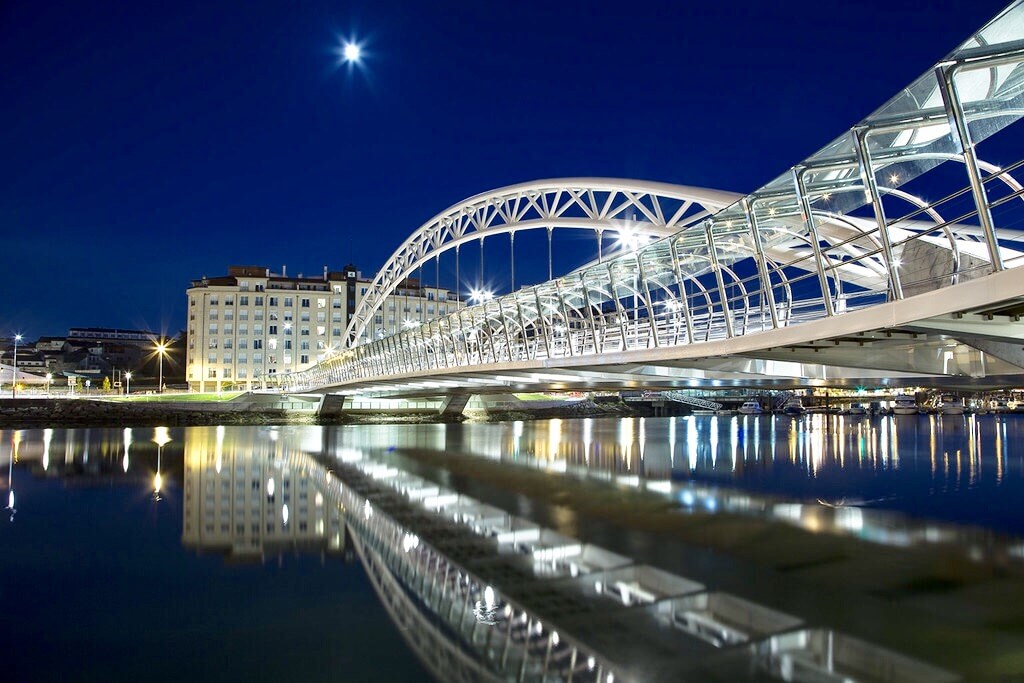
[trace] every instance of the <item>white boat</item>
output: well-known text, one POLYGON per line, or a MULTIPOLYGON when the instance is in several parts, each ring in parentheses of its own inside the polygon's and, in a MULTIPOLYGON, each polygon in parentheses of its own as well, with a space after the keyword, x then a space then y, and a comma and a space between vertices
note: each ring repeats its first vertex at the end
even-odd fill
POLYGON ((965 411, 965 406, 962 399, 956 399, 948 397, 944 397, 938 408, 940 414, 945 415, 963 415, 965 411))
POLYGON ((746 400, 740 407, 738 411, 741 414, 747 415, 760 414, 763 412, 759 402, 755 400, 746 400))
POLYGON ((806 412, 806 408, 803 406, 800 398, 794 396, 787 399, 782 408, 782 412, 787 415, 796 416, 802 415, 806 412))
POLYGON ((917 415, 919 411, 915 395, 897 395, 892 409, 894 414, 899 415, 917 415))
POLYGON ((844 411, 845 414, 852 416, 863 416, 867 414, 867 410, 862 404, 858 403, 852 403, 849 408, 844 411))

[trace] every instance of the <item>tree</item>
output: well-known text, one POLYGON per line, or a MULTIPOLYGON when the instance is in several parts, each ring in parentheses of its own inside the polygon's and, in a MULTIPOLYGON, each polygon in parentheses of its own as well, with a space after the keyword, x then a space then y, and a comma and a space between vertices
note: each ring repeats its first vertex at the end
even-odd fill
POLYGON ((109 393, 111 389, 111 381, 109 376, 105 376, 103 381, 102 388, 105 393, 109 393))

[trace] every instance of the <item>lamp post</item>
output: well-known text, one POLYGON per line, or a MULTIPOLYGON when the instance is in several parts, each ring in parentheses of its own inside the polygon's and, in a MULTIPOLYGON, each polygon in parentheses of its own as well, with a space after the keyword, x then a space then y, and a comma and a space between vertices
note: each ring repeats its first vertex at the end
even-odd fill
POLYGON ((162 339, 156 346, 156 351, 158 355, 158 365, 159 369, 158 374, 158 393, 163 393, 163 373, 162 369, 164 356, 167 350, 167 343, 162 339))
POLYGON ((12 378, 12 398, 15 398, 17 385, 17 359, 18 345, 22 338, 22 334, 15 334, 14 339, 13 369, 12 378))
POLYGON ((125 372, 126 388, 125 394, 126 396, 130 395, 130 381, 132 376, 132 372, 125 372))
POLYGON ((45 377, 46 377, 47 394, 48 398, 50 396, 52 380, 54 375, 51 373, 47 373, 45 377))

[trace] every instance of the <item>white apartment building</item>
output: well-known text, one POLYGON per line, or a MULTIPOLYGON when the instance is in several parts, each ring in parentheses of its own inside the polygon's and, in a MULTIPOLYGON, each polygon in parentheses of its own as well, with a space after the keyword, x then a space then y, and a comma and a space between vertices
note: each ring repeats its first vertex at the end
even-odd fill
MULTIPOLYGON (((188 309, 186 377, 191 390, 258 389, 274 384, 278 375, 304 370, 344 347, 346 329, 357 306, 370 287, 372 280, 364 278, 354 265, 339 271, 329 271, 326 266, 319 277, 287 276, 285 268, 279 275, 262 266, 230 266, 227 275, 194 280, 186 292, 188 309)), ((381 337, 455 311, 457 297, 444 288, 424 286, 410 278, 387 299, 361 341, 368 341, 370 336, 381 337)))

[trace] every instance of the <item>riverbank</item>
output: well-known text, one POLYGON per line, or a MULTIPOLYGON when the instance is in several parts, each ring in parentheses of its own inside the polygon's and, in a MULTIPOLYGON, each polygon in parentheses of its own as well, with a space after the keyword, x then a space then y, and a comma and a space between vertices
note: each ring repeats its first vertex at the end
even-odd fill
POLYGON ((103 399, 29 398, 0 400, 0 428, 10 429, 96 427, 212 426, 221 425, 274 425, 421 424, 469 421, 504 421, 591 417, 628 417, 642 414, 621 403, 578 402, 564 407, 548 407, 533 409, 523 406, 514 410, 472 411, 457 415, 442 415, 435 411, 393 413, 386 411, 356 411, 323 418, 316 413, 315 404, 291 404, 287 407, 276 407, 246 399, 197 401, 184 394, 179 401, 171 397, 163 400, 131 401, 103 399))

